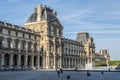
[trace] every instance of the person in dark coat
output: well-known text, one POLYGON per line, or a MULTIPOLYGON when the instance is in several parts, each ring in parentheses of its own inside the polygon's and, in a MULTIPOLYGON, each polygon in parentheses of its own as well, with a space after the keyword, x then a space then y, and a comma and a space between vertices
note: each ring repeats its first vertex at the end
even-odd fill
POLYGON ((60 67, 60 72, 63 73, 62 67, 61 69, 60 67))
POLYGON ((87 71, 87 75, 88 77, 92 75, 88 72, 90 71, 87 71))
POLYGON ((60 71, 59 70, 57 71, 58 77, 60 77, 60 71))

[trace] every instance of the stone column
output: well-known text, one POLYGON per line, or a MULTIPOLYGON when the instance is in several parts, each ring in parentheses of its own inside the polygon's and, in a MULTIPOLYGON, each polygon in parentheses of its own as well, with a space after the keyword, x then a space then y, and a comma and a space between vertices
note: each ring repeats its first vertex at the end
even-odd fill
POLYGON ((66 66, 65 66, 67 69, 68 65, 68 61, 67 63, 68 59, 67 57, 66 60, 66 66))
POLYGON ((46 67, 47 69, 50 68, 49 63, 49 54, 47 52, 46 57, 46 67))
POLYGON ((73 66, 73 59, 72 57, 72 63, 71 61, 72 64, 72 68, 73 66))
POLYGON ((55 70, 56 66, 56 57, 54 53, 54 63, 53 67, 55 70))
POLYGON ((75 59, 75 68, 76 66, 76 57, 75 59))
POLYGON ((5 56, 4 54, 1 54, 1 64, 2 68, 4 68, 5 62, 4 60, 5 56))
POLYGON ((54 63, 53 67, 54 69, 58 67, 58 64, 56 67, 56 55, 57 51, 56 53, 56 48, 55 37, 54 39, 53 43, 54 41, 53 45, 54 51, 53 50, 54 59, 54 63))
POLYGON ((34 65, 34 55, 32 55, 31 58, 31 63, 30 63, 32 70, 35 66, 34 65))
POLYGON ((61 69, 62 67, 62 51, 60 46, 60 58, 59 63, 61 69))
POLYGON ((68 58, 69 66, 70 69, 70 58, 68 58))
POLYGON ((21 67, 21 56, 22 55, 18 54, 17 66, 18 69, 22 68, 21 67))
POLYGON ((50 60, 49 62, 50 59, 49 58, 50 54, 49 56, 50 50, 50 44, 48 40, 46 46, 45 44, 46 48, 46 52, 45 57, 46 61, 45 62, 46 66, 45 66, 47 70, 50 66, 50 60))
POLYGON ((10 59, 9 63, 10 63, 9 67, 12 68, 13 68, 13 54, 10 54, 10 59))

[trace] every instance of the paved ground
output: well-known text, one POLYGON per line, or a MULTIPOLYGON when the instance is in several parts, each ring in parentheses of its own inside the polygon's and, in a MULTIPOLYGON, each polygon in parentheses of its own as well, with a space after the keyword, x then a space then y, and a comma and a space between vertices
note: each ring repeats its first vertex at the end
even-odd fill
POLYGON ((101 74, 101 71, 90 71, 90 74, 92 75, 88 76, 87 75, 87 71, 78 71, 80 72, 72 71, 63 71, 63 75, 62 73, 60 73, 60 77, 58 77, 57 72, 52 70, 48 71, 42 70, 38 71, 12 71, 4 72, 0 72, 0 80, 120 80, 120 72, 113 72, 115 71, 110 72, 106 71, 102 73, 104 74, 101 74), (68 74, 70 76, 69 79, 67 78, 68 74))

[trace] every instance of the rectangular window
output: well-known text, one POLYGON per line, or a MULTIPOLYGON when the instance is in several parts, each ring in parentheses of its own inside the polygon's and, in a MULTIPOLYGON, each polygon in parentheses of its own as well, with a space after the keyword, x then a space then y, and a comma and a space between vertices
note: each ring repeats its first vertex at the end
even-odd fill
POLYGON ((34 36, 35 38, 36 41, 36 35, 34 36))
POLYGON ((18 32, 16 30, 16 36, 18 36, 18 32))
POLYGON ((0 41, 0 50, 2 47, 2 41, 0 41))
POLYGON ((8 48, 11 48, 11 41, 8 40, 8 48))
POLYGON ((31 43, 28 43, 28 52, 31 52, 31 43))
POLYGON ((0 26, 0 33, 2 33, 2 28, 0 26))
POLYGON ((15 41, 15 46, 18 51, 18 43, 19 42, 15 41))
POLYGON ((29 39, 31 39, 31 35, 29 33, 29 39))
POLYGON ((34 52, 38 51, 37 50, 37 44, 34 44, 34 52))
POLYGON ((22 42, 22 50, 25 50, 25 44, 26 43, 22 42))
POLYGON ((25 36, 23 32, 23 34, 23 39, 25 36))
POLYGON ((8 35, 11 35, 11 31, 9 29, 8 31, 8 35))

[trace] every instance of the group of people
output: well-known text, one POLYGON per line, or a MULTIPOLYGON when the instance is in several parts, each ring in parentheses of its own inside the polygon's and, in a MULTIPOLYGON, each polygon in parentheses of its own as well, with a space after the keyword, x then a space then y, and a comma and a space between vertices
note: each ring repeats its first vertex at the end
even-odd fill
POLYGON ((63 72, 62 68, 58 69, 56 69, 58 76, 59 77, 60 77, 60 73, 64 73, 63 72))

